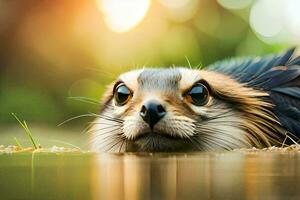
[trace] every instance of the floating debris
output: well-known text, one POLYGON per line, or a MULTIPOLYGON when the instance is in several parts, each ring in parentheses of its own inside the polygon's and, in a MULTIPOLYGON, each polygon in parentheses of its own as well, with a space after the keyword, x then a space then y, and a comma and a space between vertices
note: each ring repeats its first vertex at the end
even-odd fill
POLYGON ((250 152, 300 152, 300 145, 298 144, 294 144, 289 146, 283 147, 278 147, 274 146, 266 148, 263 148, 261 149, 253 147, 254 148, 248 148, 236 149, 232 151, 239 152, 247 152, 245 153, 250 152))
MULTIPOLYGON (((53 153, 57 153, 72 152, 80 152, 80 149, 76 148, 72 148, 60 147, 54 146, 49 149, 43 149, 46 150, 45 152, 49 151, 53 153)), ((41 149, 42 151, 44 150, 42 149, 41 149)))
MULTIPOLYGON (((81 153, 87 152, 91 152, 89 151, 84 151, 78 148, 62 147, 55 146, 55 145, 49 148, 40 148, 36 149, 33 147, 22 148, 19 146, 13 145, 3 146, 5 145, 0 145, 0 154, 5 154, 27 152, 33 152, 38 153, 36 152, 53 153, 58 153, 79 152, 83 152, 81 153)), ((273 147, 263 148, 261 149, 253 147, 254 148, 248 148, 236 149, 232 151, 234 152, 252 153, 269 152, 287 153, 291 152, 293 153, 295 152, 299 152, 300 154, 300 145, 298 144, 294 144, 286 147, 279 147, 271 146, 273 147)))
POLYGON ((73 148, 61 147, 53 146, 50 148, 40 148, 36 149, 33 147, 22 148, 19 146, 13 145, 3 146, 5 145, 0 145, 0 154, 9 154, 13 153, 30 152, 38 152, 53 153, 57 153, 74 152, 84 152, 77 148, 73 148))

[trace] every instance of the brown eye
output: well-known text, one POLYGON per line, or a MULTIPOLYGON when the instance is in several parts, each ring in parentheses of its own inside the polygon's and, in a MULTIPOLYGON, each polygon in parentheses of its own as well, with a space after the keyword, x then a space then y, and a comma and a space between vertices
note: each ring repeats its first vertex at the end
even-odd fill
POLYGON ((124 84, 120 84, 119 87, 118 85, 115 91, 114 97, 117 104, 120 105, 120 106, 125 104, 130 100, 131 96, 131 92, 124 84))
POLYGON ((189 102, 197 106, 202 106, 208 103, 209 97, 209 92, 206 86, 200 83, 198 83, 195 85, 187 92, 186 97, 189 102))

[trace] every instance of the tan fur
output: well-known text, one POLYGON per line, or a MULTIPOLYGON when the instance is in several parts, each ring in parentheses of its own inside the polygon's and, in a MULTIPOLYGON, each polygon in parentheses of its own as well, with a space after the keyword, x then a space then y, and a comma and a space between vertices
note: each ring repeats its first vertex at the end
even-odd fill
POLYGON ((272 104, 263 101, 260 97, 268 96, 268 94, 262 91, 255 90, 237 82, 229 77, 215 72, 205 71, 200 72, 205 79, 212 87, 217 94, 226 99, 240 106, 240 109, 245 112, 242 117, 244 120, 244 126, 248 133, 247 136, 254 146, 258 147, 269 146, 279 143, 279 137, 273 134, 274 129, 273 127, 277 125, 279 127, 279 123, 274 114, 270 112, 268 108, 272 108, 272 104))

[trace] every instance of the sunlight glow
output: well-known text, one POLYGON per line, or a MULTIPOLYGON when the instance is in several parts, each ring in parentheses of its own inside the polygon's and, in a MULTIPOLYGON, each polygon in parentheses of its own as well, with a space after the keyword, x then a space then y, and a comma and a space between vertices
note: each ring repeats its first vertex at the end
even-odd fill
POLYGON ((98 0, 98 5, 102 12, 103 12, 106 25, 113 31, 118 33, 122 33, 130 31, 132 29, 142 21, 150 7, 151 1, 149 0, 98 0))

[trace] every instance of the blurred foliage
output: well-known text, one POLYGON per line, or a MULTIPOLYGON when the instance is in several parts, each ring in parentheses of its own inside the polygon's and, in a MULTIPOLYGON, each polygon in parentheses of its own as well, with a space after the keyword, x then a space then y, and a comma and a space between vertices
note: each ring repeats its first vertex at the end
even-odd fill
MULTIPOLYGON (((40 122, 57 124, 70 117, 89 112, 97 112, 98 107, 69 99, 70 96, 81 96, 100 99, 106 85, 115 78, 121 72, 143 66, 151 66, 166 67, 174 65, 179 66, 188 66, 186 57, 193 66, 200 65, 205 66, 217 60, 233 56, 254 55, 260 55, 281 50, 289 45, 284 43, 264 43, 251 28, 248 21, 251 1, 247 7, 231 10, 225 7, 226 0, 219 1, 203 0, 184 0, 186 4, 181 7, 178 3, 166 0, 152 1, 141 22, 126 32, 121 33, 111 30, 105 21, 103 10, 104 1, 87 0, 37 0, 0 0, 0 123, 16 122, 10 113, 14 112, 29 122, 40 122)), ((133 7, 131 12, 135 12, 133 7)))

